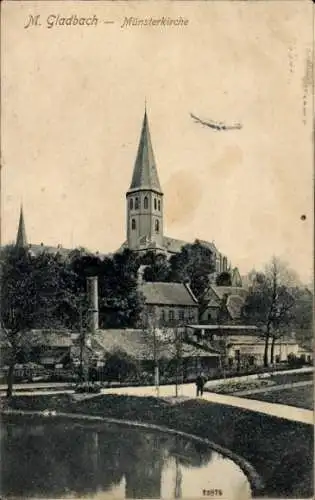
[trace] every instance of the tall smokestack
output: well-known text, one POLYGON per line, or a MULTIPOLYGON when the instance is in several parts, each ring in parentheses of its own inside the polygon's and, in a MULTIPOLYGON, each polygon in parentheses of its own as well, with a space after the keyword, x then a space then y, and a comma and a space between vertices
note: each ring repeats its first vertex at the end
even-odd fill
POLYGON ((90 332, 94 332, 99 329, 99 319, 98 296, 98 280, 97 276, 87 277, 87 291, 89 307, 89 328, 90 332))

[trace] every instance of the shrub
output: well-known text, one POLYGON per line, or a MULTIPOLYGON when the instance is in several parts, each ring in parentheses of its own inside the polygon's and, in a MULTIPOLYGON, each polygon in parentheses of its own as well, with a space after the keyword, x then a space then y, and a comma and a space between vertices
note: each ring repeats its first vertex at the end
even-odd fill
POLYGON ((298 368, 302 366, 303 366, 304 362, 303 358, 299 358, 292 353, 291 352, 288 356, 288 364, 289 368, 298 368))
POLYGON ((139 378, 139 365, 136 359, 129 355, 125 351, 118 349, 106 355, 104 370, 103 368, 103 378, 111 381, 116 380, 124 380, 130 377, 134 379, 139 378))

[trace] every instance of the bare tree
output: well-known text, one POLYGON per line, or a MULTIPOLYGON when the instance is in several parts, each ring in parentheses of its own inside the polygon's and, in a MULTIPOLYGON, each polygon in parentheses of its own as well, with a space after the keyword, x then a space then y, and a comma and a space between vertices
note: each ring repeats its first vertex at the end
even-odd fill
POLYGON ((274 363, 274 349, 276 340, 282 336, 285 328, 289 325, 292 320, 292 313, 295 301, 292 292, 293 285, 299 284, 299 280, 296 273, 288 268, 289 267, 278 258, 273 257, 270 262, 266 267, 264 273, 257 273, 256 279, 252 279, 252 285, 251 290, 246 300, 243 310, 243 316, 248 320, 262 327, 264 334, 265 341, 264 354, 264 365, 268 367, 269 361, 269 349, 270 351, 270 362, 274 363))
POLYGON ((273 257, 269 265, 266 266, 266 274, 269 285, 272 291, 272 301, 270 305, 269 318, 271 339, 270 362, 272 365, 274 362, 274 349, 276 340, 282 337, 285 331, 284 329, 288 327, 292 321, 293 317, 293 309, 295 302, 292 292, 293 287, 300 284, 297 274, 292 270, 283 262, 279 258, 273 257))
POLYGON ((173 325, 168 326, 164 325, 160 325, 157 307, 146 308, 144 316, 146 328, 143 329, 146 335, 146 342, 149 350, 153 351, 154 371, 154 382, 156 389, 157 395, 159 395, 160 365, 162 359, 167 359, 171 363, 175 363, 175 396, 178 397, 179 393, 179 386, 183 384, 184 378, 184 357, 189 356, 196 357, 198 353, 198 348, 186 342, 186 330, 185 323, 181 321, 173 325))

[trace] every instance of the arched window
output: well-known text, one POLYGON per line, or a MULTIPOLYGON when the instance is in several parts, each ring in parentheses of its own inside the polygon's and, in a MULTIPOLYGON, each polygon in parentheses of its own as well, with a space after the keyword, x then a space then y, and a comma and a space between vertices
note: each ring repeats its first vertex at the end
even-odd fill
POLYGON ((158 234, 159 230, 159 221, 157 218, 155 221, 155 230, 158 234))
POLYGON ((129 203, 130 209, 131 210, 133 210, 133 198, 130 199, 130 205, 129 203))
POLYGON ((137 196, 135 199, 135 209, 136 211, 139 207, 139 200, 137 196))
POLYGON ((154 208, 156 211, 157 207, 157 201, 155 197, 154 199, 154 208))
POLYGON ((161 203, 159 199, 158 201, 158 209, 160 212, 161 208, 161 203))
POLYGON ((131 222, 131 229, 134 230, 136 229, 136 223, 135 219, 132 219, 131 222))
POLYGON ((148 207, 148 199, 146 195, 144 198, 144 209, 147 209, 148 207))

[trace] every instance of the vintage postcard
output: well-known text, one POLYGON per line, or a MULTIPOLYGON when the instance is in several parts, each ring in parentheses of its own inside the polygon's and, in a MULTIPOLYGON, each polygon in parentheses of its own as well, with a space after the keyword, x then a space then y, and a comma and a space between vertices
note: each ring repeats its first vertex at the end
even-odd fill
POLYGON ((208 1, 6 1, 1 4, 0 362, 0 499, 190 499, 313 498, 313 133, 313 4, 312 0, 208 1))

